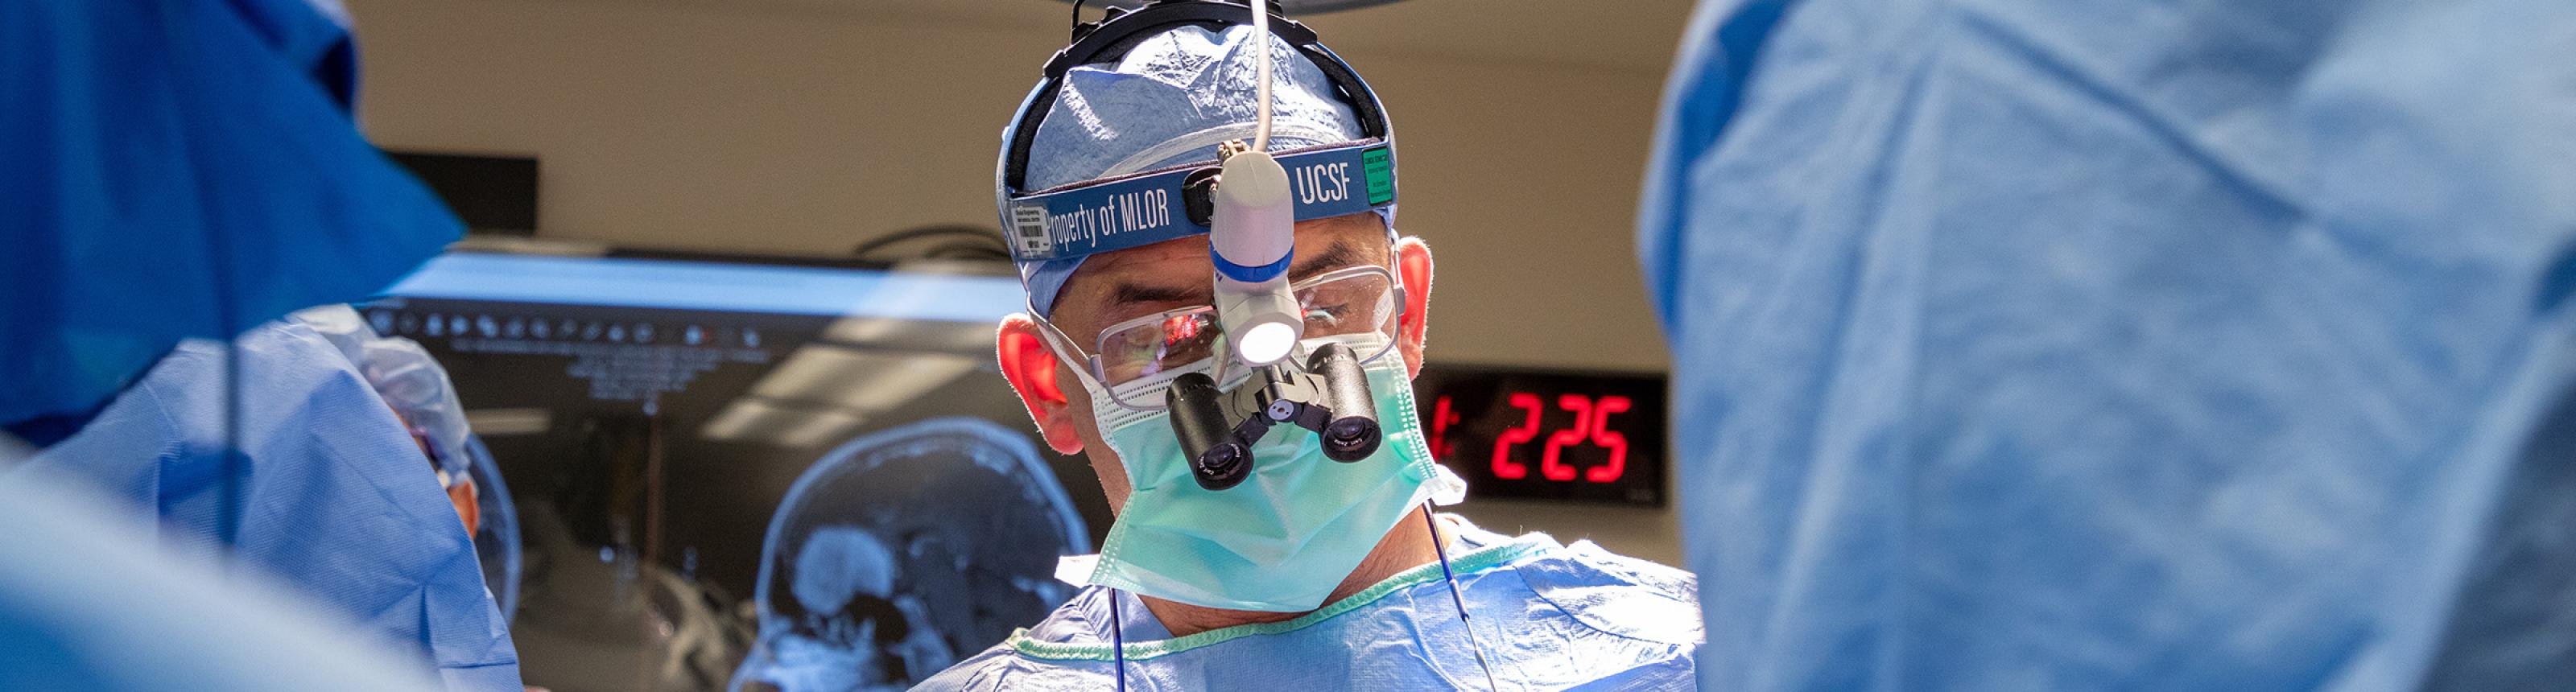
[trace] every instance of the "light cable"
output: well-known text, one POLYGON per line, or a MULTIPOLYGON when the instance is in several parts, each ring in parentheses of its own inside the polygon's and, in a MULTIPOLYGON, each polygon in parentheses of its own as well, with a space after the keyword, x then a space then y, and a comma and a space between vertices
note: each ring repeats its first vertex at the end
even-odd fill
POLYGON ((1256 128, 1252 151, 1267 152, 1272 125, 1272 90, 1273 70, 1271 52, 1271 35, 1268 18, 1268 0, 1251 0, 1257 61, 1257 95, 1258 99, 1256 128))
POLYGON ((1488 684, 1488 690, 1499 692, 1499 687, 1488 662, 1481 644, 1474 630, 1453 573, 1435 520, 1427 504, 1421 508, 1442 572, 1444 580, 1447 584, 1463 628, 1467 631, 1471 649, 1488 684))

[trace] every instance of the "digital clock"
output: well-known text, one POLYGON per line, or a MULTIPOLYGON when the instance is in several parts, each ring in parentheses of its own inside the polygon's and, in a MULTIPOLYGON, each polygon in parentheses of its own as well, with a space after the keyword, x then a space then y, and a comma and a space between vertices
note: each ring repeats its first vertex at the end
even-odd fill
POLYGON ((1421 422, 1433 455, 1468 481, 1471 496, 1657 506, 1665 505, 1666 378, 1662 375, 1552 370, 1460 365, 1426 366, 1414 383, 1421 422))

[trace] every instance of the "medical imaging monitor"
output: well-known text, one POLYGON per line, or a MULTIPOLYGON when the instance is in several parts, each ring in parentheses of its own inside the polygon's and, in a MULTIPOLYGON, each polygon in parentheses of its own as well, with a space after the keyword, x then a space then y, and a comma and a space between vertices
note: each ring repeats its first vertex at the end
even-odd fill
POLYGON ((1094 475, 1084 460, 1048 450, 994 364, 994 325, 1024 305, 1018 281, 1004 275, 790 264, 710 257, 580 257, 460 252, 442 256, 360 311, 380 333, 421 341, 448 369, 497 478, 478 483, 507 493, 516 564, 486 554, 496 593, 511 592, 512 628, 527 683, 557 690, 903 688, 1033 623, 1072 592, 1052 577, 1056 556, 1093 552, 1110 519, 1094 475))

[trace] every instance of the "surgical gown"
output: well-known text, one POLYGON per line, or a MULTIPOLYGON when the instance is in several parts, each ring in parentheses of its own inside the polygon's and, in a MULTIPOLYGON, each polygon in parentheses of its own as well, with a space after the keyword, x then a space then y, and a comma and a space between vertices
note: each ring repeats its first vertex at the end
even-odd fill
POLYGON ((456 239, 462 227, 431 192, 357 133, 352 113, 357 84, 356 49, 338 0, 23 0, 0 3, 0 385, 0 425, 40 446, 67 435, 183 337, 226 338, 297 308, 368 298, 456 239))
MULTIPOLYGON (((1126 690, 1344 690, 1486 689, 1486 681, 1437 563, 1414 568, 1305 616, 1278 623, 1244 625, 1170 638, 1132 596, 1088 586, 1046 620, 924 682, 917 690, 1113 690, 1117 685, 1111 646, 1109 598, 1123 598, 1126 690)), ((1483 531, 1447 515, 1458 537, 1449 556, 1474 630, 1501 690, 1667 690, 1691 685, 1694 647, 1701 638, 1690 575, 1668 567, 1614 555, 1586 541, 1564 547, 1543 534, 1508 537, 1483 531)))
POLYGON ((38 472, 0 476, 0 556, 0 611, 0 686, 12 690, 103 692, 334 692, 338 691, 417 692, 436 689, 425 671, 347 634, 349 629, 267 580, 228 577, 216 563, 174 554, 157 544, 153 522, 83 483, 38 472))
POLYGON ((2576 684, 2576 333, 2576 37, 2576 4, 2565 0, 2165 2, 1759 0, 1706 3, 1688 27, 1655 142, 1640 230, 1645 269, 1674 350, 1674 444, 1689 566, 1699 575, 1708 635, 1699 666, 1705 689, 2563 689, 2576 684))
POLYGON ((167 547, 282 582, 393 646, 416 652, 425 669, 433 664, 452 690, 517 690, 517 658, 501 616, 485 589, 478 561, 459 517, 437 484, 433 468, 392 412, 333 345, 301 323, 272 322, 243 335, 230 350, 221 342, 185 340, 74 436, 44 449, 18 468, 0 469, 0 484, 26 472, 85 479, 145 513, 158 513, 162 543, 167 547), (226 351, 235 357, 239 378, 227 379, 226 351), (226 392, 238 382, 238 407, 227 410, 226 392), (226 414, 237 416, 238 436, 227 434, 226 414))

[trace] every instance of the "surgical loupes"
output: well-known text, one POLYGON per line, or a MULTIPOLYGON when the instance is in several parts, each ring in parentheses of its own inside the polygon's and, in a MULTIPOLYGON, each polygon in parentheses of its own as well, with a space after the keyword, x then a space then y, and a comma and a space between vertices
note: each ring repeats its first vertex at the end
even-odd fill
POLYGON ((1233 392, 1221 392, 1212 378, 1201 372, 1177 377, 1165 394, 1175 434, 1191 461, 1192 476, 1204 489, 1221 491, 1239 484, 1250 476, 1255 461, 1251 448, 1277 424, 1288 423, 1318 434, 1325 457, 1344 463, 1358 462, 1374 453, 1382 442, 1382 432, 1359 356, 1344 344, 1327 344, 1312 350, 1301 372, 1283 364, 1264 367, 1233 392))
POLYGON ((1302 366, 1290 358, 1304 334, 1303 314, 1286 281, 1294 251, 1294 210, 1287 173, 1267 152, 1232 141, 1220 150, 1224 158, 1218 173, 1190 191, 1210 203, 1210 239, 1218 317, 1229 345, 1223 357, 1255 373, 1233 392, 1222 391, 1208 374, 1194 373, 1175 379, 1165 396, 1175 434, 1191 461, 1193 476, 1204 489, 1223 490, 1243 482, 1254 466, 1252 447, 1276 424, 1289 423, 1319 434, 1327 457, 1347 464, 1365 458, 1379 447, 1382 435, 1359 356, 1346 346, 1330 344, 1313 349, 1302 366))

